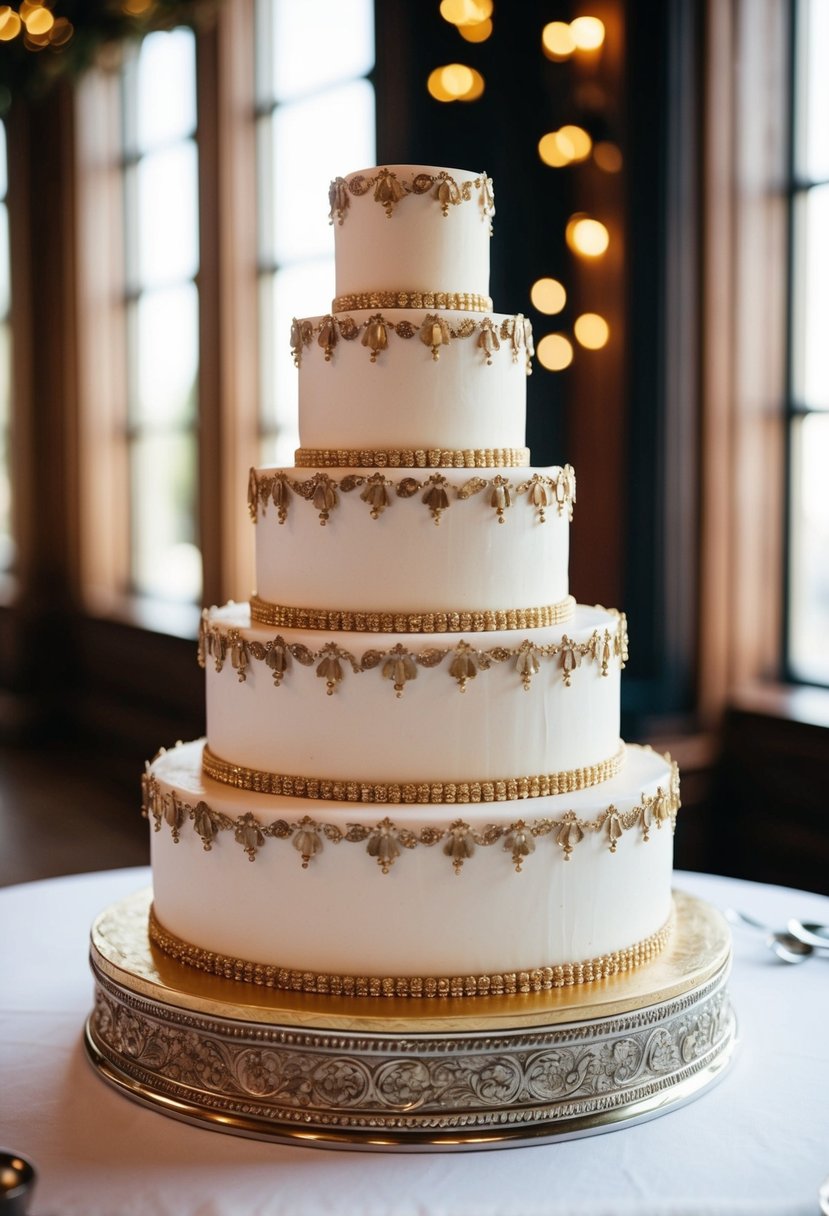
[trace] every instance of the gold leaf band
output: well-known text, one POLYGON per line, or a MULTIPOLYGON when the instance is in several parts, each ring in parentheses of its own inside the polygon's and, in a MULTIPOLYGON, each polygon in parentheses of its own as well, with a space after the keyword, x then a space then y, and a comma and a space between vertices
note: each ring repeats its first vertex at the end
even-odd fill
POLYGON ((184 941, 163 928, 151 907, 149 922, 149 936, 153 944, 177 962, 209 974, 279 990, 337 996, 426 998, 479 997, 539 992, 602 980, 652 961, 666 946, 672 929, 672 916, 657 932, 632 945, 589 960, 485 975, 411 977, 389 976, 355 976, 321 973, 252 962, 207 950, 184 941))
POLYGON ((300 448, 295 451, 295 467, 300 468, 506 468, 528 467, 530 463, 529 447, 515 448, 457 449, 428 448, 424 449, 399 448, 395 449, 324 449, 300 448))
POLYGON ((293 607, 271 603, 253 595, 250 600, 251 618, 253 623, 280 628, 288 628, 378 633, 439 633, 504 631, 541 628, 565 622, 571 619, 575 609, 575 600, 571 595, 555 604, 538 607, 497 610, 444 610, 415 612, 368 611, 293 607))
POLYGON ((206 745, 203 754, 203 771, 206 776, 223 784, 259 793, 296 798, 379 804, 407 804, 411 805, 489 803, 552 796, 592 787, 618 774, 624 762, 625 749, 623 744, 613 757, 588 766, 546 774, 498 779, 475 779, 466 781, 378 782, 359 780, 287 775, 235 764, 216 756, 206 745))
POLYGON ((407 307, 459 311, 484 312, 491 311, 493 306, 492 298, 478 293, 412 290, 381 290, 346 294, 335 297, 331 306, 332 313, 356 310, 384 308, 390 309, 407 307))

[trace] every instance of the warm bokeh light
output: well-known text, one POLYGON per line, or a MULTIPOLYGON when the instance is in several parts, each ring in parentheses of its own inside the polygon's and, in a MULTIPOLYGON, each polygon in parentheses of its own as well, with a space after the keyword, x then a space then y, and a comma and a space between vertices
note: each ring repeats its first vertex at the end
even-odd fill
POLYGON ((74 28, 70 21, 64 17, 57 17, 49 34, 50 44, 54 47, 61 47, 65 45, 70 41, 74 34, 74 28))
POLYGON ((492 16, 493 8, 492 0, 442 0, 440 7, 440 15, 449 23, 457 26, 476 25, 485 22, 492 16))
POLYGON ((449 102, 456 99, 446 91, 443 85, 443 67, 437 67, 430 74, 427 81, 427 89, 430 95, 435 99, 441 102, 449 102))
POLYGON ((594 313, 584 313, 577 318, 574 324, 574 333, 577 340, 584 347, 591 350, 599 350, 607 344, 609 337, 609 326, 603 317, 594 313))
POLYGON ((484 93, 485 83, 481 74, 465 65, 459 64, 451 64, 434 69, 427 80, 427 88, 431 96, 440 102, 465 101, 475 101, 484 93))
POLYGON ((154 7, 154 0, 122 0, 122 10, 129 16, 141 17, 154 7))
POLYGON ((542 50, 547 57, 554 60, 562 60, 568 58, 575 49, 576 45, 569 25, 559 21, 554 21, 544 26, 542 33, 542 50))
POLYGON ((543 336, 536 348, 536 356, 539 363, 548 370, 553 371, 563 370, 570 365, 573 359, 573 348, 571 343, 565 335, 558 333, 543 336))
POLYGON ((35 6, 24 18, 28 34, 38 37, 48 34, 54 23, 54 18, 51 12, 47 8, 40 6, 35 6))
POLYGON ((462 96, 457 99, 466 102, 474 101, 481 97, 484 91, 485 83, 483 76, 475 69, 470 69, 472 76, 472 84, 469 90, 462 96))
POLYGON ((593 148, 593 157, 597 166, 605 172, 610 173, 617 173, 622 169, 623 163, 622 152, 617 145, 609 141, 602 141, 595 144, 593 148))
POLYGON ((569 27, 572 39, 576 48, 585 51, 597 50, 603 43, 605 36, 605 28, 603 23, 600 19, 590 16, 580 16, 572 21, 569 27))
POLYGON ((557 143, 562 154, 566 154, 570 161, 581 161, 586 159, 590 154, 592 147, 592 140, 588 132, 578 126, 569 124, 561 127, 555 134, 557 143))
POLYGON ((557 168, 562 167, 570 163, 570 159, 562 150, 558 140, 558 131, 545 134, 539 141, 538 146, 539 155, 543 163, 549 166, 557 168))
POLYGON ((459 34, 467 41, 473 43, 480 43, 485 41, 492 35, 493 29, 493 23, 491 19, 486 19, 485 21, 477 22, 473 24, 462 24, 457 27, 459 34))
POLYGON ((11 10, 9 6, 2 6, 0 9, 0 41, 10 41, 16 37, 19 33, 21 28, 21 21, 19 15, 11 10))
POLYGON ((581 214, 575 214, 568 222, 565 233, 568 246, 576 253, 586 257, 597 257, 603 255, 609 244, 609 234, 607 228, 600 222, 581 214))
POLYGON ((537 280, 532 286, 530 296, 533 306, 539 311, 547 315, 553 315, 562 311, 566 303, 567 296, 565 288, 557 279, 545 277, 537 280))
POLYGON ((456 63, 445 66, 442 70, 441 80, 444 90, 453 98, 459 98, 467 94, 473 86, 474 78, 471 69, 465 65, 456 63))
POLYGON ((22 0, 18 6, 18 10, 21 21, 26 25, 29 17, 37 8, 41 7, 40 0, 22 0))

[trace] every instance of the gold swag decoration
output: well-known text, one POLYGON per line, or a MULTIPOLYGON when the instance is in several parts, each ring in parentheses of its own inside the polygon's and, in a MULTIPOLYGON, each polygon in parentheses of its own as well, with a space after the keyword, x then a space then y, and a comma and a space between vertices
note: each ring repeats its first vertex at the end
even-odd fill
POLYGON ((492 230, 491 219, 495 212, 493 183, 486 173, 469 180, 459 182, 445 170, 435 175, 424 173, 417 174, 410 180, 403 179, 388 168, 380 168, 374 176, 357 174, 348 179, 337 177, 329 185, 329 223, 342 225, 350 207, 351 196, 360 197, 373 190, 374 201, 382 205, 387 216, 391 218, 397 205, 411 195, 420 196, 428 195, 438 202, 442 215, 447 216, 451 208, 477 197, 482 217, 488 221, 490 234, 492 230))
POLYGON ((266 642, 247 638, 239 628, 212 621, 208 609, 202 615, 199 634, 198 657, 201 667, 211 658, 218 673, 229 662, 240 682, 245 682, 252 663, 261 663, 270 670, 275 686, 279 687, 296 662, 300 668, 315 668, 316 676, 324 681, 327 694, 332 695, 350 671, 357 675, 376 670, 392 683, 397 696, 402 697, 406 683, 417 678, 419 669, 436 669, 448 659, 447 672, 456 682, 460 691, 464 693, 469 682, 497 664, 511 662, 525 690, 529 690, 534 676, 539 673, 544 662, 552 661, 559 668, 565 687, 571 687, 573 673, 586 661, 597 665, 603 678, 608 676, 614 658, 623 668, 629 655, 626 616, 618 613, 615 631, 595 629, 587 640, 579 642, 563 634, 560 641, 544 645, 526 638, 515 646, 496 646, 483 650, 462 639, 453 647, 432 647, 416 650, 399 643, 388 649, 371 648, 358 655, 332 640, 315 649, 277 635, 266 642))
POLYGON ((438 849, 458 875, 479 848, 499 847, 510 856, 516 873, 521 873, 524 862, 536 852, 536 841, 546 840, 558 847, 565 862, 588 836, 602 836, 612 854, 625 832, 637 831, 646 843, 653 828, 669 826, 673 832, 680 804, 679 774, 677 765, 666 756, 672 770, 667 788, 659 786, 653 795, 642 794, 637 804, 623 811, 611 804, 588 820, 569 810, 557 816, 518 820, 474 828, 463 819, 413 830, 386 817, 377 822, 365 824, 349 823, 345 828, 307 815, 292 822, 282 818, 264 823, 248 812, 233 817, 211 808, 205 800, 190 805, 173 790, 165 790, 147 765, 142 781, 142 815, 151 820, 157 833, 165 824, 178 844, 183 829, 192 825, 206 852, 230 835, 252 862, 269 839, 290 842, 305 870, 327 845, 360 844, 385 875, 406 853, 421 847, 438 849))
POLYGON ((493 355, 505 347, 515 364, 523 353, 527 375, 531 374, 534 349, 531 321, 521 314, 504 318, 499 325, 494 318, 485 315, 481 319, 466 317, 457 324, 452 324, 438 313, 430 313, 423 319, 403 319, 396 321, 378 312, 365 320, 357 321, 351 316, 328 314, 316 322, 309 318, 292 320, 290 342, 295 365, 300 368, 304 351, 315 343, 323 350, 325 361, 330 362, 339 343, 359 341, 369 351, 370 363, 376 363, 380 354, 387 349, 392 336, 408 341, 416 336, 431 352, 434 362, 439 359, 441 348, 453 341, 474 338, 486 364, 491 367, 493 355))
POLYGON ((310 503, 318 512, 320 524, 325 525, 340 503, 342 495, 360 489, 359 499, 366 504, 371 518, 377 519, 397 500, 414 500, 419 494, 421 503, 428 508, 436 525, 440 523, 442 514, 456 502, 464 502, 480 495, 493 512, 493 517, 500 525, 505 522, 508 512, 516 502, 522 501, 534 509, 538 523, 545 523, 547 510, 553 508, 559 516, 572 521, 576 494, 575 473, 570 465, 564 465, 551 476, 537 473, 524 480, 513 482, 509 476, 499 473, 489 478, 474 476, 456 488, 442 473, 436 472, 425 478, 410 476, 395 480, 382 469, 370 474, 350 473, 338 479, 321 470, 304 479, 293 478, 285 468, 268 474, 250 469, 248 488, 248 509, 253 522, 266 513, 269 503, 275 506, 279 523, 284 524, 294 498, 310 503))

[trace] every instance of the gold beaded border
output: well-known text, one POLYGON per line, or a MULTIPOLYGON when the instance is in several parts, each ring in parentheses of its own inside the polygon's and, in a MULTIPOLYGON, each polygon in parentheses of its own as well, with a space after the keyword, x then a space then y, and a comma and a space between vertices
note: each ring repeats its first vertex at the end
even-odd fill
POLYGON ((580 818, 572 809, 550 817, 473 826, 461 818, 442 824, 432 824, 414 830, 387 817, 372 824, 349 823, 344 826, 306 816, 290 822, 282 818, 266 823, 247 811, 232 817, 203 801, 190 805, 173 788, 165 789, 148 765, 142 777, 142 813, 159 833, 165 823, 176 845, 186 824, 191 823, 206 852, 230 833, 252 863, 268 839, 290 842, 306 870, 327 845, 360 844, 385 875, 400 858, 420 847, 432 848, 438 844, 457 875, 478 849, 500 845, 502 853, 509 854, 516 873, 521 873, 524 860, 536 852, 536 841, 545 838, 561 849, 564 862, 568 862, 575 848, 590 836, 602 836, 613 855, 623 834, 636 830, 647 844, 652 829, 668 825, 673 833, 681 803, 678 765, 667 754, 664 758, 670 769, 668 781, 650 794, 642 793, 637 804, 623 810, 610 803, 591 819, 580 818))
POLYGON ((570 621, 575 610, 575 599, 571 595, 557 603, 538 607, 495 610, 445 610, 410 612, 300 608, 271 603, 253 595, 250 600, 252 623, 280 628, 288 628, 379 633, 441 633, 506 631, 547 627, 570 621))
POLYGON ((460 449, 428 448, 364 449, 326 449, 300 448, 295 450, 295 465, 299 468, 502 468, 522 468, 530 465, 530 451, 528 447, 512 448, 460 449))
POLYGON ((477 198, 482 218, 488 221, 491 235, 491 218, 495 211, 493 183, 485 172, 472 179, 459 181, 445 170, 435 174, 423 172, 414 175, 410 180, 400 177, 387 167, 380 167, 371 177, 359 172, 348 178, 337 177, 329 184, 329 223, 342 225, 351 203, 350 196, 359 197, 373 191, 374 201, 382 204, 387 217, 391 217, 397 204, 410 195, 427 195, 439 203, 442 216, 447 217, 450 208, 477 198))
POLYGON ((151 907, 149 919, 149 934, 152 944, 179 963, 208 974, 278 990, 345 997, 420 998, 484 997, 534 993, 604 980, 650 962, 665 948, 672 930, 673 916, 656 932, 633 945, 581 962, 542 966, 525 970, 461 976, 356 976, 321 973, 252 962, 207 950, 184 941, 163 928, 151 907))
POLYGON ((497 779, 475 779, 463 781, 373 781, 282 774, 232 763, 217 756, 205 744, 202 762, 203 772, 208 778, 232 787, 270 795, 316 800, 330 800, 367 804, 408 804, 412 805, 489 803, 552 796, 592 787, 618 775, 624 763, 625 748, 623 743, 614 756, 592 765, 545 774, 497 779))
POLYGON ((435 308, 451 311, 492 312, 493 304, 491 297, 477 293, 428 290, 376 290, 365 292, 350 293, 334 297, 331 306, 332 313, 354 310, 365 310, 383 308, 435 308))

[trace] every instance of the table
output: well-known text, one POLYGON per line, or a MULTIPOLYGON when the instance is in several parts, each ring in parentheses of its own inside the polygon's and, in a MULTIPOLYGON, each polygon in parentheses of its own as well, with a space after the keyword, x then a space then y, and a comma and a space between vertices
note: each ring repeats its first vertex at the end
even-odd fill
MULTIPOLYGON (((407 1155, 315 1150, 247 1140, 185 1125, 134 1104, 101 1082, 86 1060, 81 1032, 93 998, 86 949, 91 922, 102 909, 150 882, 148 869, 130 869, 56 879, 0 890, 0 1143, 32 1158, 40 1173, 30 1216, 234 1216, 238 1213, 277 1216, 649 1216, 813 1216, 819 1212, 818 1191, 829 1169, 829 961, 813 959, 797 968, 778 963, 751 930, 734 929, 735 962, 731 988, 741 1038, 734 1062, 721 1083, 692 1104, 649 1122, 591 1138, 543 1146, 476 1152, 407 1155)), ((789 915, 829 921, 829 897, 706 875, 677 873, 674 884, 720 907, 734 906, 781 925, 789 915)))

